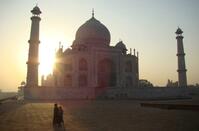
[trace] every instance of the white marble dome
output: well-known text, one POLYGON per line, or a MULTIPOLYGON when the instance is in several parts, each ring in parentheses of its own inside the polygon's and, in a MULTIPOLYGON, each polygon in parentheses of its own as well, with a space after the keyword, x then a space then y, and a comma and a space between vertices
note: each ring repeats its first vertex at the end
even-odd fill
POLYGON ((104 25, 94 17, 93 17, 87 21, 82 25, 79 28, 76 33, 75 41, 79 44, 88 44, 86 43, 92 44, 109 45, 110 43, 110 38, 111 38, 109 30, 107 29, 105 25, 104 25))

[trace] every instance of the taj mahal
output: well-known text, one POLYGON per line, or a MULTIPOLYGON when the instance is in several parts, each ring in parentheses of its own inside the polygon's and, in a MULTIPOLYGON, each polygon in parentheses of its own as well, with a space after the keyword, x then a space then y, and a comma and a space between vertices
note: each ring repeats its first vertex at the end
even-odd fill
MULTIPOLYGON (((187 90, 186 88, 177 88, 172 90, 167 88, 161 89, 142 88, 139 84, 139 54, 134 50, 136 49, 130 50, 127 54, 127 48, 123 41, 120 41, 113 46, 110 45, 111 38, 111 34, 105 25, 95 18, 93 10, 91 18, 78 28, 76 32, 75 39, 71 44, 71 48, 63 50, 63 46, 60 45, 56 53, 56 60, 54 66, 53 73, 46 78, 42 77, 41 84, 39 87, 38 82, 38 77, 39 55, 38 53, 40 40, 39 39, 39 24, 41 20, 40 16, 41 12, 40 7, 36 6, 31 10, 32 14, 31 20, 32 22, 29 43, 29 49, 27 65, 27 72, 26 85, 24 89, 24 95, 25 99, 84 99, 107 98, 138 98, 155 96, 153 97, 170 96, 175 96, 187 90)), ((178 63, 179 87, 186 87, 187 85, 186 70, 183 45, 183 40, 182 31, 179 27, 176 32, 176 35, 178 51, 177 55, 178 59, 178 63)))
POLYGON ((94 11, 92 17, 82 25, 79 28, 76 33, 76 36, 71 47, 72 49, 69 48, 65 50, 60 46, 60 47, 56 54, 56 61, 55 66, 52 77, 46 80, 42 80, 42 85, 46 86, 50 86, 70 88, 82 88, 86 87, 103 88, 107 88, 118 87, 124 88, 137 87, 139 78, 138 71, 138 53, 136 57, 134 50, 134 54, 127 54, 127 50, 125 45, 121 40, 114 46, 110 46, 110 33, 108 29, 99 21, 94 17, 94 11))

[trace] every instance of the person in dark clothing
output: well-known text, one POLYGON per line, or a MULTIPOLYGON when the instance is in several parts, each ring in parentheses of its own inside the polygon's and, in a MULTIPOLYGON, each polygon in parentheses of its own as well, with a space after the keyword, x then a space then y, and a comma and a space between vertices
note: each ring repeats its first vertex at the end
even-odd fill
POLYGON ((54 110, 53 119, 53 126, 56 126, 58 123, 58 119, 59 113, 58 109, 59 111, 57 104, 55 102, 54 106, 54 110))
POLYGON ((63 114, 63 110, 61 106, 59 106, 58 111, 58 125, 60 126, 64 126, 63 114))

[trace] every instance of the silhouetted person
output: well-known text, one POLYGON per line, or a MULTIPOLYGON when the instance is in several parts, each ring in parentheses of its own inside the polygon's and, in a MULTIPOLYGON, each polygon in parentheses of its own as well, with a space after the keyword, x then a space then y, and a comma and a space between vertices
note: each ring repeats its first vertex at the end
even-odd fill
POLYGON ((58 123, 58 119, 59 113, 58 109, 59 111, 57 104, 55 102, 54 106, 54 110, 53 119, 53 126, 56 126, 58 123))
POLYGON ((60 126, 64 126, 63 114, 63 110, 61 106, 59 106, 58 111, 58 125, 60 126))

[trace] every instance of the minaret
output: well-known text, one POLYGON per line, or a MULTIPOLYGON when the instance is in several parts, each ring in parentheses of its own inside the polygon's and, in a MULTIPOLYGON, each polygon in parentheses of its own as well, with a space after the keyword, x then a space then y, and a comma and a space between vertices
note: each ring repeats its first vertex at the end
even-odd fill
POLYGON ((187 78, 186 73, 187 69, 186 71, 185 61, 185 57, 184 57, 185 55, 183 45, 183 39, 184 37, 182 35, 183 31, 178 27, 177 31, 175 32, 177 36, 176 35, 177 43, 177 49, 178 65, 178 71, 177 69, 178 75, 178 86, 181 87, 186 87, 187 85, 187 78))
POLYGON ((37 87, 38 85, 38 74, 39 58, 39 42, 40 44, 39 37, 39 23, 41 19, 39 15, 41 14, 41 12, 38 6, 35 6, 31 12, 33 16, 31 18, 32 23, 31 26, 30 40, 28 41, 29 43, 29 49, 27 65, 27 87, 37 87))

